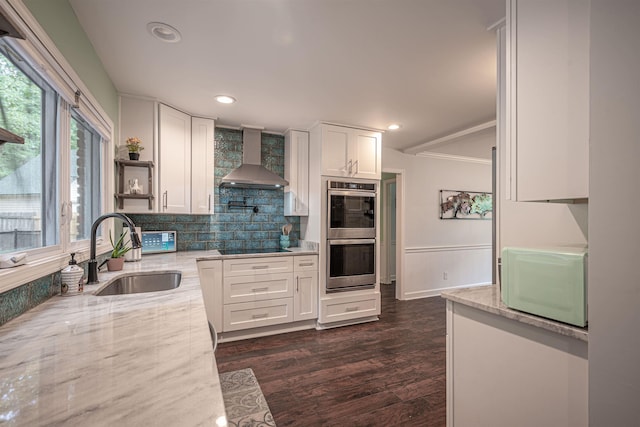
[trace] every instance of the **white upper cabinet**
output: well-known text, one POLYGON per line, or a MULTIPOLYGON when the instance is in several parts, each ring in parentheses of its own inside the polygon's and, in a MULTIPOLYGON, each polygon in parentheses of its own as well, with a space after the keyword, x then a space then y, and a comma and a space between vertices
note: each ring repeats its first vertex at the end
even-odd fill
POLYGON ((214 167, 214 120, 203 118, 193 117, 191 123, 192 136, 191 141, 191 213, 196 214, 209 214, 213 213, 214 167))
POLYGON ((159 150, 159 161, 158 168, 159 178, 160 212, 165 213, 190 213, 191 209, 191 117, 182 112, 162 104, 159 105, 159 136, 158 140, 159 150))
MULTIPOLYGON (((141 153, 141 160, 154 162, 153 188, 158 190, 153 192, 153 212, 190 214, 213 214, 215 123, 213 119, 195 117, 153 100, 122 96, 120 100, 121 116, 121 140, 137 135, 142 141, 144 149, 141 153)), ((149 200, 132 200, 125 198, 122 212, 150 212, 149 200)), ((137 179, 140 184, 150 182, 147 170, 142 168, 126 168, 124 186, 131 179, 137 179)), ((122 148, 118 158, 127 158, 126 149, 122 148)), ((143 188, 144 194, 152 187, 148 185, 143 188)))
POLYGON ((380 179, 381 175, 381 134, 378 132, 326 124, 321 124, 322 164, 321 171, 322 175, 341 177, 352 177, 357 178, 380 179))
POLYGON ((284 215, 289 216, 307 216, 309 213, 309 132, 289 130, 285 134, 285 161, 284 178, 290 183, 284 190, 284 215))
POLYGON ((354 129, 352 133, 353 141, 352 147, 353 151, 352 157, 353 163, 353 170, 352 172, 354 177, 362 178, 381 179, 381 133, 357 129, 354 129))
POLYGON ((509 0, 507 4, 506 43, 506 77, 507 155, 509 159, 507 170, 507 198, 516 201, 550 201, 579 200, 588 198, 589 128, 589 0, 509 0))

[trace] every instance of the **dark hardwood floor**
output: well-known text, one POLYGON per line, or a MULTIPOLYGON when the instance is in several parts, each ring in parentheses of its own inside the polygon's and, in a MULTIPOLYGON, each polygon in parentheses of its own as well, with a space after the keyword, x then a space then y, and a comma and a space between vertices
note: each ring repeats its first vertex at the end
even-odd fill
POLYGON ((382 311, 380 321, 320 331, 310 330, 220 344, 215 355, 220 373, 249 367, 253 369, 278 426, 444 426, 446 413, 445 402, 445 301, 438 297, 407 301, 394 300, 394 285, 382 285, 382 311))

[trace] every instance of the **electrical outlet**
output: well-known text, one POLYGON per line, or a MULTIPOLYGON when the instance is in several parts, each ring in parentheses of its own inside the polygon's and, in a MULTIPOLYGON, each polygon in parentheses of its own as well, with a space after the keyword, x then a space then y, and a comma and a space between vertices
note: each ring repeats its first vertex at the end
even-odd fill
POLYGON ((448 272, 443 272, 443 280, 448 280, 448 272))

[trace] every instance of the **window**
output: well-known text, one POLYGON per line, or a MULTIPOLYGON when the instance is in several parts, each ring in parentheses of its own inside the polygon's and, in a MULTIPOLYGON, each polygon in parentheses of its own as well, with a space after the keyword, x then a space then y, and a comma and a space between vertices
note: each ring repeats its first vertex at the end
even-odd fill
MULTIPOLYGON (((24 139, 24 144, 0 141, 0 254, 27 252, 28 268, 0 269, 0 293, 58 271, 67 264, 70 252, 76 252, 76 260, 83 261, 89 257, 90 232, 93 220, 112 208, 113 174, 113 148, 111 144, 113 136, 113 122, 54 44, 40 28, 30 28, 28 23, 33 20, 27 8, 20 1, 8 6, 0 0, 0 12, 21 16, 15 22, 26 36, 25 40, 8 37, 0 37, 0 127, 10 140, 15 141, 14 134, 24 139)), ((99 237, 97 241, 97 254, 103 253, 109 249, 109 240, 99 237)), ((105 223, 99 236, 108 235, 113 224, 105 223)))
POLYGON ((5 46, 0 53, 0 126, 24 138, 24 144, 6 143, 0 145, 0 253, 5 253, 45 247, 59 244, 59 231, 57 182, 58 146, 56 137, 58 96, 49 85, 45 82, 23 61, 15 55, 7 55, 11 50, 5 46))
POLYGON ((98 133, 83 120, 77 113, 73 112, 71 117, 70 148, 70 201, 71 205, 70 240, 74 242, 79 240, 90 239, 90 232, 93 220, 101 214, 101 173, 102 155, 101 138, 98 133))

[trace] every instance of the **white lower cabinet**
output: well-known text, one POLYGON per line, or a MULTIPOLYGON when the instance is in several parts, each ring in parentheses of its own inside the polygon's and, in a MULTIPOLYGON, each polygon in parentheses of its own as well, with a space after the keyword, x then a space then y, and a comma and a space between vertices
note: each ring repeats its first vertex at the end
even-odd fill
POLYGON ((447 397, 447 426, 516 426, 523 427, 554 426, 588 426, 588 375, 587 342, 536 327, 458 303, 447 301, 447 397))
MULTIPOLYGON (((222 260, 222 277, 218 299, 210 302, 221 315, 222 332, 230 332, 307 320, 317 319, 318 309, 318 255, 291 256, 236 258, 222 260)), ((211 279, 201 277, 201 283, 207 283, 211 279)))
POLYGON ((214 326, 216 331, 222 331, 223 322, 222 321, 223 315, 222 311, 223 289, 223 265, 222 260, 202 260, 197 262, 198 271, 201 289, 203 296, 207 318, 210 323, 214 326))
POLYGON ((291 273, 269 273, 265 274, 257 274, 249 276, 233 276, 224 278, 223 295, 224 304, 231 304, 239 302, 248 302, 260 300, 279 298, 288 298, 293 296, 293 278, 291 273))
POLYGON ((321 302, 321 311, 322 315, 320 321, 322 323, 330 323, 367 317, 372 316, 376 316, 380 314, 380 297, 379 293, 372 293, 374 294, 342 296, 334 296, 329 299, 323 299, 321 302))
POLYGON ((315 254, 310 256, 296 256, 294 260, 294 278, 295 282, 294 301, 294 321, 316 319, 318 316, 318 258, 315 254))
POLYGON ((252 302, 229 304, 224 305, 223 319, 224 319, 223 331, 235 331, 245 329, 291 322, 293 321, 293 304, 292 297, 272 300, 263 300, 252 302))

